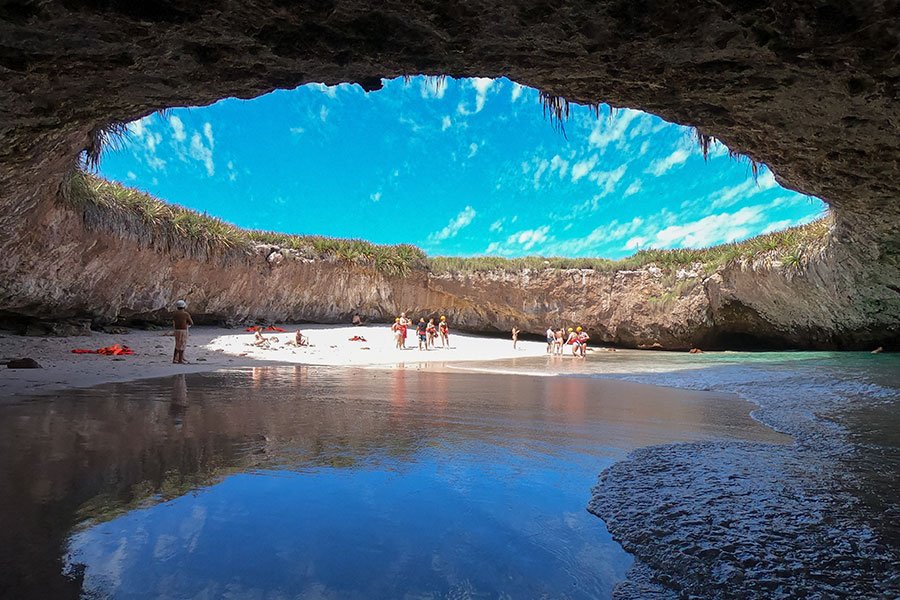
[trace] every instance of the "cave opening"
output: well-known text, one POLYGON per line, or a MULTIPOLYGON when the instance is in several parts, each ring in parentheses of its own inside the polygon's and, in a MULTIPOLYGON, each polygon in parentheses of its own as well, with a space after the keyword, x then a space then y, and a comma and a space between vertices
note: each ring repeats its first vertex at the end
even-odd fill
POLYGON ((139 187, 155 196, 250 230, 370 241, 379 244, 412 244, 431 256, 518 258, 527 256, 620 259, 643 249, 668 250, 716 246, 809 223, 827 212, 823 202, 781 187, 766 166, 759 172, 733 157, 724 145, 693 130, 636 110, 572 104, 504 78, 455 78, 415 76, 382 81, 380 91, 367 92, 358 86, 311 84, 245 101, 229 99, 201 108, 173 108, 128 124, 100 164, 98 173, 122 184, 139 187))

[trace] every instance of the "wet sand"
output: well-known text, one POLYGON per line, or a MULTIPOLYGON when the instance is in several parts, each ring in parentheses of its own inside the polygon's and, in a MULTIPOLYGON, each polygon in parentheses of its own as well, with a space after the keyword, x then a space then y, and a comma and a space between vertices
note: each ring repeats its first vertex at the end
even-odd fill
POLYGON ((36 359, 43 369, 9 369, 0 365, 0 400, 79 387, 186 373, 205 372, 225 368, 289 364, 348 366, 383 365, 457 361, 483 361, 542 355, 546 344, 530 341, 519 341, 517 349, 513 349, 511 340, 470 335, 451 332, 449 348, 418 351, 414 333, 410 331, 406 349, 395 349, 389 326, 293 325, 281 324, 288 333, 264 333, 271 343, 267 348, 252 346, 253 335, 242 330, 217 327, 192 327, 186 355, 191 364, 175 365, 171 364, 173 339, 171 330, 142 331, 132 330, 124 334, 95 333, 90 336, 61 338, 51 337, 29 337, 0 333, 0 358, 5 360, 26 357, 36 359), (136 355, 119 357, 71 354, 73 348, 97 349, 113 344, 125 345, 134 350, 136 355), (312 346, 296 348, 287 344, 298 328, 311 339, 312 346), (353 336, 363 336, 367 342, 350 341, 353 336))

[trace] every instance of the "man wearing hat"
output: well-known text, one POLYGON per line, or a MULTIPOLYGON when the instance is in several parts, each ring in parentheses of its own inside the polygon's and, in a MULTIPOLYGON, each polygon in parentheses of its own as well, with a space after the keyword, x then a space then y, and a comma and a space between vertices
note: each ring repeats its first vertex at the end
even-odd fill
POLYGON ((173 359, 173 363, 184 364, 184 351, 187 343, 188 335, 188 327, 192 326, 193 322, 191 316, 186 309, 186 302, 183 300, 178 300, 175 304, 176 310, 173 316, 175 347, 173 359))

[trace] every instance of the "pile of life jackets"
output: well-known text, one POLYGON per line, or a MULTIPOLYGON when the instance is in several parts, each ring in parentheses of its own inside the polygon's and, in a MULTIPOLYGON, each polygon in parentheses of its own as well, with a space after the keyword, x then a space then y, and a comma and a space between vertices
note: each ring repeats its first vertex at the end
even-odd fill
POLYGON ((113 345, 97 349, 74 349, 70 351, 75 354, 95 354, 113 356, 135 355, 133 350, 126 346, 120 346, 118 343, 113 345))
POLYGON ((269 326, 264 328, 259 326, 250 326, 245 329, 246 332, 254 332, 258 331, 271 332, 286 332, 286 330, 282 328, 274 326, 269 326))

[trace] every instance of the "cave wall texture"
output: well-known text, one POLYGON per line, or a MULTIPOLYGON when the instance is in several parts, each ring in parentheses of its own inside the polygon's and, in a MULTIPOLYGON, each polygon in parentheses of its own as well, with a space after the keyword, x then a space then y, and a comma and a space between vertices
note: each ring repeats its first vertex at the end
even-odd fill
MULTIPOLYGON (((57 274, 65 287, 52 293, 53 270, 36 289, 30 273, 47 249, 65 244, 42 225, 58 203, 65 178, 95 128, 114 122, 132 120, 164 107, 208 104, 226 96, 248 97, 309 82, 357 82, 367 89, 378 89, 381 78, 420 73, 459 76, 503 76, 579 103, 601 102, 648 111, 674 122, 693 126, 769 167, 784 186, 822 198, 831 206, 836 222, 825 266, 804 283, 827 290, 825 311, 839 317, 845 309, 854 315, 847 334, 860 343, 896 341, 900 324, 900 101, 900 9, 897 1, 611 1, 337 1, 287 2, 275 0, 49 1, 11 0, 0 5, 0 311, 26 306, 22 313, 55 313, 52 299, 69 289, 78 294, 87 281, 70 272, 57 274)), ((790 311, 803 311, 809 299, 800 294, 790 311)))

